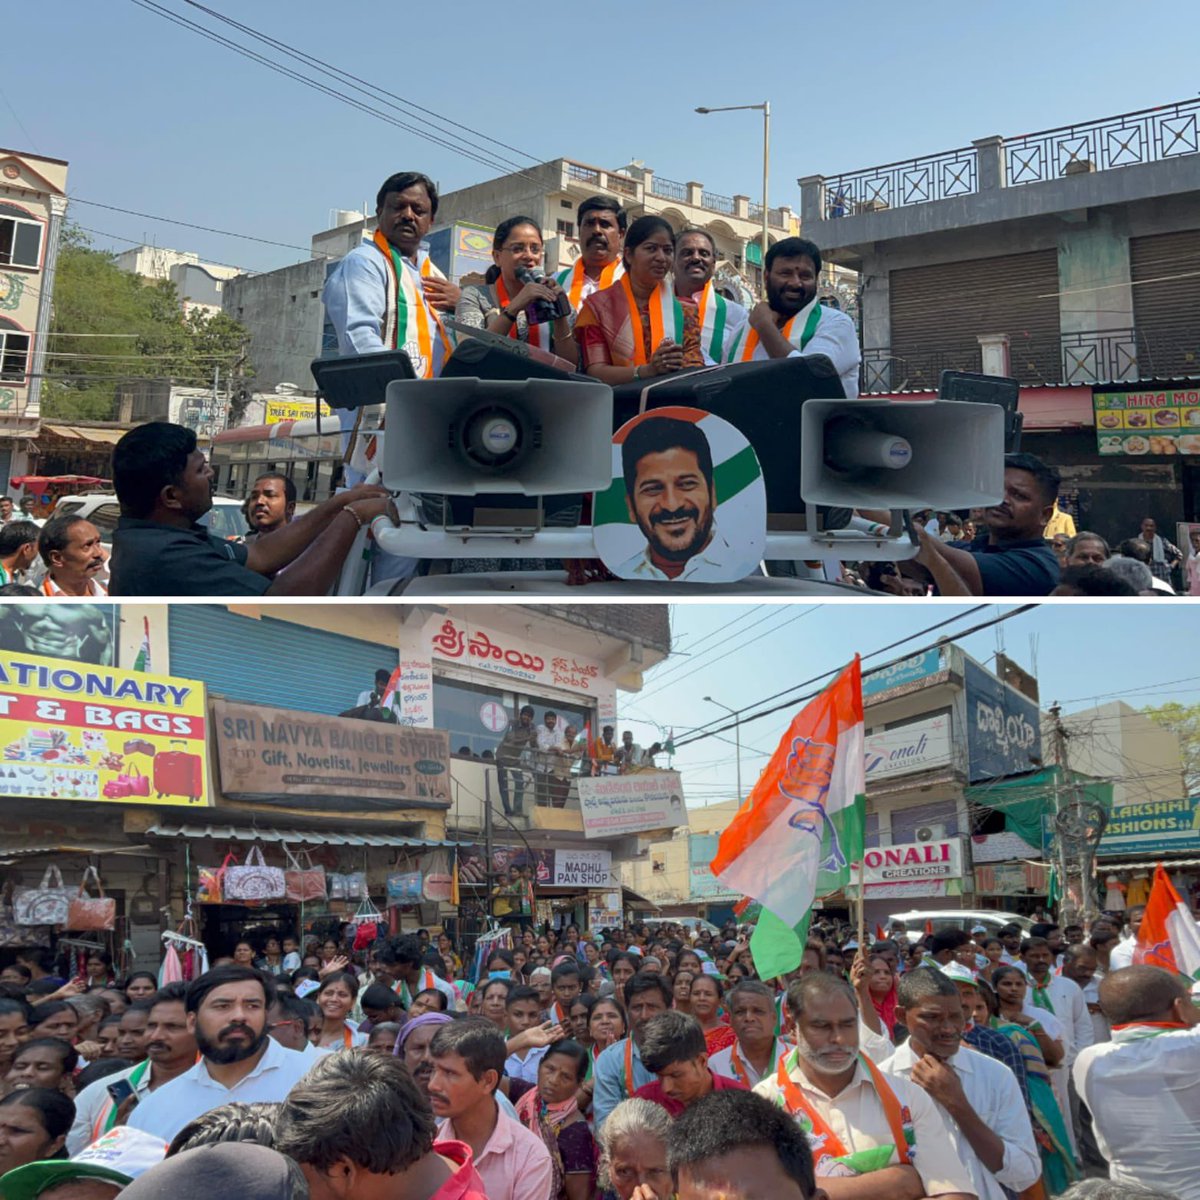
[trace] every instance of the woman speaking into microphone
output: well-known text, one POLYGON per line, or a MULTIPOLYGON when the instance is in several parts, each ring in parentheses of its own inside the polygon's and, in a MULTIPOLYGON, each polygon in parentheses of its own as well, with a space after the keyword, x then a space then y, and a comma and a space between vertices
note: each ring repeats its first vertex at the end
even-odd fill
POLYGON ((544 244, 538 224, 526 216, 513 216, 496 227, 493 242, 493 265, 488 271, 483 285, 472 285, 463 289, 455 313, 457 321, 535 346, 574 363, 578 362, 578 351, 573 336, 574 319, 567 295, 553 278, 544 277, 542 270, 544 244))

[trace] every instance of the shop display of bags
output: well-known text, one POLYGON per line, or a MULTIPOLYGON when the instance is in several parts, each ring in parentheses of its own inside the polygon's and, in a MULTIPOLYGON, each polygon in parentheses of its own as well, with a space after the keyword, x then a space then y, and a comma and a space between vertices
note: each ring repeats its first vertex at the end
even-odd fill
POLYGON ((307 903, 325 899, 327 892, 325 871, 323 867, 313 864, 309 851, 302 849, 297 857, 285 844, 284 848, 288 861, 288 867, 285 871, 285 898, 291 902, 307 903))
POLYGON ((280 868, 267 866, 261 847, 255 844, 247 854, 243 865, 230 867, 226 870, 223 886, 225 900, 242 902, 264 902, 284 899, 286 892, 285 872, 280 868))
POLYGON ((450 902, 452 897, 453 880, 448 850, 440 849, 429 854, 423 865, 424 875, 422 893, 424 899, 433 902, 450 902))
POLYGON ((150 778, 144 774, 136 763, 130 763, 115 778, 104 785, 103 792, 106 798, 148 797, 150 793, 150 778))
POLYGON ((70 904, 75 895, 73 888, 63 886, 61 871, 56 865, 50 865, 44 873, 40 885, 35 888, 13 888, 13 910, 15 923, 22 926, 64 925, 67 920, 70 904))
POLYGON ((389 906, 414 904, 420 900, 422 887, 422 876, 420 871, 397 872, 389 875, 386 882, 387 898, 389 906))
POLYGON ((361 900, 367 896, 367 884, 365 872, 336 873, 330 871, 327 875, 328 885, 328 898, 332 900, 361 900))
POLYGON ((85 870, 77 892, 70 901, 65 927, 74 932, 85 931, 114 931, 116 920, 116 900, 106 897, 96 868, 89 865, 85 870), (98 896, 93 897, 86 891, 89 878, 95 883, 98 896))
POLYGON ((214 868, 198 867, 198 885, 195 902, 203 904, 219 904, 223 902, 224 894, 224 879, 231 863, 237 861, 233 853, 227 854, 220 867, 214 868))

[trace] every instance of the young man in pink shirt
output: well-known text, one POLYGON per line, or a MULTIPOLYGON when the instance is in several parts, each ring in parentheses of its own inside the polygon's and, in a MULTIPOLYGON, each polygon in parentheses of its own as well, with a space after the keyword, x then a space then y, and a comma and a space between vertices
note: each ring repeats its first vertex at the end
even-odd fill
POLYGON ((747 1090, 745 1084, 735 1079, 715 1074, 709 1069, 706 1041, 702 1027, 693 1016, 672 1010, 652 1018, 645 1027, 641 1049, 642 1065, 657 1076, 656 1080, 637 1089, 634 1096, 660 1104, 673 1118, 679 1116, 687 1107, 715 1091, 728 1090, 747 1090))

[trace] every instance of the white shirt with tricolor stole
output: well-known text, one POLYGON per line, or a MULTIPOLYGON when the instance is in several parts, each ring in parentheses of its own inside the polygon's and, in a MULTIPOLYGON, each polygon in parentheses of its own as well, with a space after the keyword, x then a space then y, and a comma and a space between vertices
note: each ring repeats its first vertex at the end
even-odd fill
MULTIPOLYGON (((820 354, 829 357, 840 378, 846 398, 856 398, 859 393, 859 369, 861 357, 857 330, 853 322, 844 312, 821 304, 815 297, 779 330, 795 348, 789 357, 820 354)), ((768 360, 769 356, 748 321, 730 349, 727 360, 731 362, 768 360)))
POLYGON ((713 1073, 729 1078, 736 1079, 751 1088, 776 1071, 779 1059, 786 1056, 790 1049, 789 1045, 780 1038, 776 1038, 772 1046, 771 1057, 765 1072, 761 1075, 754 1066, 738 1042, 710 1056, 708 1066, 713 1073))
POLYGON ((719 294, 711 281, 701 291, 687 298, 697 309, 700 326, 700 347, 706 365, 714 365, 726 362, 731 348, 748 321, 748 312, 743 306, 719 294))
POLYGON ((593 278, 587 273, 581 256, 573 265, 557 272, 554 277, 559 286, 568 294, 574 313, 578 314, 584 300, 595 292, 610 286, 624 275, 624 264, 621 258, 603 267, 598 278, 593 278))

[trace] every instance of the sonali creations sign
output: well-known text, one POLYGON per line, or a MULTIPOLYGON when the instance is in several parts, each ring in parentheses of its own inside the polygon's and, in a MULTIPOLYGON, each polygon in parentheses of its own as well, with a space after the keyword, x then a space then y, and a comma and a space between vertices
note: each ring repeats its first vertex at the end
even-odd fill
POLYGON ((647 770, 623 776, 580 777, 577 783, 586 838, 605 838, 677 827, 687 822, 681 782, 678 772, 647 770))
MULTIPOLYGON (((354 805, 387 809, 398 807, 447 809, 449 805, 449 734, 445 732, 216 700, 212 706, 222 793, 233 799, 348 801, 354 805)), ((314 803, 302 807, 323 807, 314 803)))
POLYGON ((948 765, 951 760, 951 731, 949 713, 867 735, 864 742, 866 765, 866 777, 868 785, 883 778, 948 765))
POLYGON ((1200 455, 1200 388, 1094 393, 1093 400, 1098 449, 1100 455, 1200 455))
MULTIPOLYGON (((872 884, 888 884, 952 879, 962 877, 962 841, 957 839, 869 848, 863 854, 863 878, 868 890, 869 899, 872 884)), ((858 864, 851 867, 851 880, 857 884, 859 876, 858 864)))

